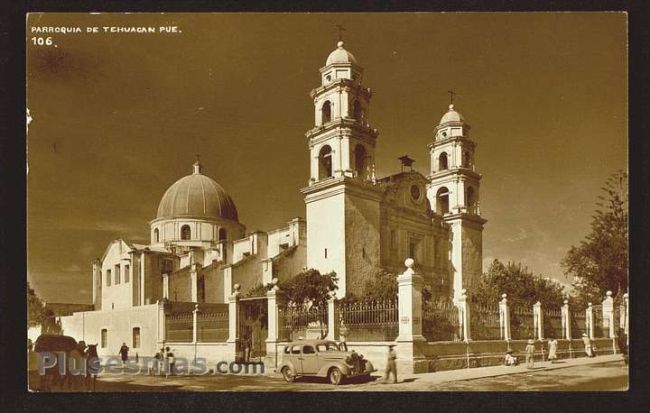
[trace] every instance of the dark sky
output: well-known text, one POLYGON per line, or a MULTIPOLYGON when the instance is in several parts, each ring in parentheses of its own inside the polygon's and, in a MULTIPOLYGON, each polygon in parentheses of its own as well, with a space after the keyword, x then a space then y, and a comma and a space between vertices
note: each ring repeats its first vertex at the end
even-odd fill
POLYGON ((369 122, 380 131, 376 155, 378 176, 399 171, 398 155, 410 154, 418 170, 426 174, 429 163, 426 146, 449 102, 448 89, 456 90, 455 106, 472 126, 472 136, 478 144, 476 159, 478 171, 482 173, 481 211, 488 220, 484 233, 484 263, 494 258, 521 261, 533 271, 566 282, 559 264, 567 249, 586 235, 599 190, 608 175, 627 166, 627 82, 626 15, 619 13, 407 13, 393 14, 33 14, 28 17, 28 105, 32 118, 28 139, 28 279, 47 301, 90 302, 91 260, 102 255, 109 241, 119 238, 145 243, 162 194, 174 181, 190 172, 196 153, 200 153, 205 173, 218 181, 234 198, 241 220, 249 230, 277 228, 294 216, 304 216, 304 204, 299 189, 307 184, 309 163, 304 132, 313 126, 313 104, 307 93, 319 84, 319 69, 337 42, 336 24, 345 26, 344 43, 365 69, 364 83, 373 89, 369 122), (145 26, 178 25, 181 34, 52 34, 56 47, 32 45, 31 26, 145 26))

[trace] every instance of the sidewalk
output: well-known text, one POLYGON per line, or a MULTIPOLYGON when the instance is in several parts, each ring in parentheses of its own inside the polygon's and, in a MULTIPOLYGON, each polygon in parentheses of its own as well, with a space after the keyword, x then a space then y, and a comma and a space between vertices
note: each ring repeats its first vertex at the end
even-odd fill
POLYGON ((548 361, 540 362, 535 362, 534 369, 528 369, 525 365, 511 366, 503 366, 505 365, 453 370, 442 371, 430 373, 424 373, 400 376, 400 381, 412 381, 415 379, 421 384, 425 383, 433 385, 448 382, 469 380, 507 375, 520 374, 552 370, 585 365, 605 363, 622 360, 622 354, 614 354, 590 358, 584 357, 572 359, 562 359, 552 364, 548 361))

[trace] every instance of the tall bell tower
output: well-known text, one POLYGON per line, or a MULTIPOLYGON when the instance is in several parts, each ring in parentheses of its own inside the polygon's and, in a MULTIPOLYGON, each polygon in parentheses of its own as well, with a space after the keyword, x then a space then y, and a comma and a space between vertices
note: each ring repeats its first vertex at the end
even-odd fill
POLYGON ((459 297, 463 288, 471 288, 478 280, 482 273, 482 236, 483 226, 488 221, 481 217, 479 191, 481 176, 476 170, 474 162, 476 144, 469 136, 470 127, 452 103, 434 130, 434 141, 428 145, 430 156, 430 171, 427 195, 432 207, 451 228, 451 263, 452 261, 454 299, 459 297))
POLYGON ((380 192, 373 183, 374 154, 378 132, 369 126, 368 119, 371 90, 362 85, 363 71, 352 54, 345 49, 343 41, 339 41, 336 49, 329 54, 325 66, 320 69, 321 85, 310 92, 314 105, 315 126, 306 133, 310 158, 310 177, 307 186, 300 191, 305 195, 307 226, 307 265, 323 273, 335 271, 339 280, 337 296, 342 297, 347 292, 358 292, 374 266, 379 266, 379 210, 380 192))

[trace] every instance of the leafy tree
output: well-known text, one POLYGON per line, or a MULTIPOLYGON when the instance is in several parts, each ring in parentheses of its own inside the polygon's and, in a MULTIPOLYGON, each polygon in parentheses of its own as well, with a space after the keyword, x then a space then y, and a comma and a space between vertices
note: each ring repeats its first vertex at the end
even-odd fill
POLYGON ((28 281, 27 285, 27 289, 28 325, 31 326, 41 325, 46 319, 46 315, 43 301, 38 296, 33 288, 31 288, 28 281))
POLYGON ((562 304, 565 296, 563 286, 557 282, 540 276, 536 276, 520 263, 509 262, 504 264, 496 258, 491 264, 487 272, 483 274, 478 285, 472 293, 472 301, 481 304, 494 304, 501 300, 502 294, 507 293, 509 305, 517 306, 531 306, 538 301, 548 308, 559 308, 562 304))
POLYGON ((398 284, 396 275, 381 269, 377 269, 372 278, 366 281, 363 290, 363 300, 371 301, 395 300, 398 294, 398 284))
MULTIPOLYGON (((289 301, 299 305, 306 305, 318 307, 320 309, 326 308, 329 300, 333 297, 334 292, 338 288, 336 274, 333 272, 325 274, 321 274, 318 270, 313 269, 309 269, 298 274, 286 282, 278 284, 279 290, 278 299, 280 303, 286 305, 289 301)), ((319 321, 321 332, 321 337, 325 336, 324 326, 328 320, 324 319, 326 312, 320 311, 321 316, 319 321)))
POLYGON ((598 196, 597 209, 592 217, 591 231, 579 245, 571 247, 561 264, 566 274, 573 277, 574 281, 573 285, 577 302, 584 305, 588 302, 600 302, 604 298, 606 291, 611 290, 615 296, 621 291, 625 292, 628 287, 628 191, 627 187, 628 175, 625 171, 618 171, 607 179, 602 190, 605 194, 598 196))

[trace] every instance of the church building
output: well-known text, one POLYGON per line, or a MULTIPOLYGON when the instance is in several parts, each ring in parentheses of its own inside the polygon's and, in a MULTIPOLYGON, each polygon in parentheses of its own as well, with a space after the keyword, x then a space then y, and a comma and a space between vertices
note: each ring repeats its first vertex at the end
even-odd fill
POLYGON ((236 288, 244 294, 277 278, 280 284, 306 269, 313 268, 323 273, 334 271, 338 279, 338 299, 350 293, 361 297, 365 283, 382 270, 397 274, 402 271, 405 258, 413 258, 426 286, 437 296, 456 298, 482 274, 482 231, 486 220, 480 216, 479 189, 481 177, 474 165, 476 144, 470 137, 470 127, 452 103, 435 128, 428 149, 430 168, 427 177, 411 169, 412 159, 403 155, 401 172, 378 178, 375 173, 375 152, 380 133, 372 125, 369 114, 372 92, 363 82, 364 70, 340 40, 320 70, 320 84, 310 94, 314 107, 314 125, 306 133, 310 175, 301 191, 306 207, 305 219, 293 218, 282 227, 268 232, 248 232, 240 221, 235 202, 223 187, 209 176, 198 161, 192 166, 191 173, 172 184, 163 194, 155 216, 150 222, 150 242, 145 245, 118 239, 110 242, 103 256, 92 263, 93 310, 62 318, 64 333, 89 342, 100 342, 100 353, 113 354, 122 342, 133 343, 133 349, 143 355, 153 355, 160 344, 157 303, 225 305, 236 288))

